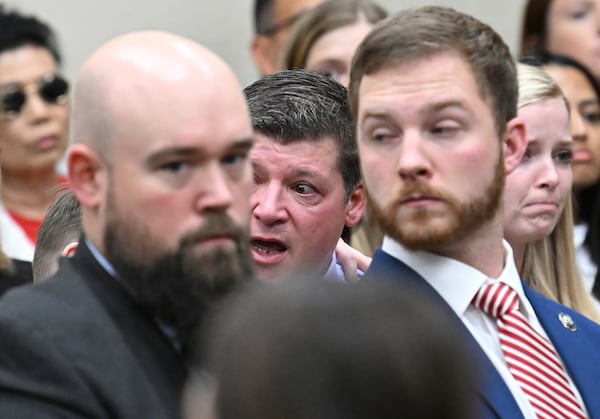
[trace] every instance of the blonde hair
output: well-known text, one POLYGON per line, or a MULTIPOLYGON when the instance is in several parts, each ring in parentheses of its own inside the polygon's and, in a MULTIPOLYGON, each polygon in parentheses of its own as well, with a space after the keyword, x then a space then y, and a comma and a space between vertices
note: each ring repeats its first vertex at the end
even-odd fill
MULTIPOLYGON (((554 229, 551 234, 539 240, 527 243, 525 251, 522 273, 523 280, 534 289, 544 295, 580 312, 595 321, 600 323, 600 314, 594 306, 590 296, 584 289, 575 261, 575 253, 573 239, 573 210, 571 196, 564 208, 554 229)), ((517 67, 519 88, 518 107, 545 100, 558 98, 563 100, 568 111, 567 101, 559 86, 544 72, 539 68, 518 63, 517 67)))

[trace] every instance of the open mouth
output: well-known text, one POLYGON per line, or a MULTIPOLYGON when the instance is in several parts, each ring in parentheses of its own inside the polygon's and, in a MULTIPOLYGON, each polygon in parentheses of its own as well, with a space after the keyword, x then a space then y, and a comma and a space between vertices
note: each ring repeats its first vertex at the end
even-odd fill
POLYGON ((259 253, 265 255, 271 255, 284 253, 288 248, 278 241, 264 240, 251 240, 251 245, 254 250, 259 253))

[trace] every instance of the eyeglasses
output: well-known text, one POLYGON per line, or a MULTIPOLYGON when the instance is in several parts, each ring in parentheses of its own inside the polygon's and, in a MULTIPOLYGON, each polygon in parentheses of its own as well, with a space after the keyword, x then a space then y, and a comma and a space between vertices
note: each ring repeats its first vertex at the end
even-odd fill
POLYGON ((304 9, 282 21, 278 23, 273 23, 272 25, 268 26, 263 29, 261 29, 259 33, 260 35, 271 36, 283 29, 293 24, 301 18, 309 10, 304 9))
MULTIPOLYGON (((41 78, 38 85, 38 94, 47 104, 61 104, 66 102, 66 98, 69 88, 69 84, 65 79, 58 75, 48 75, 41 78)), ((10 119, 15 118, 19 115, 27 101, 27 96, 22 87, 15 84, 10 84, 0 88, 0 102, 1 110, 4 116, 10 119)))

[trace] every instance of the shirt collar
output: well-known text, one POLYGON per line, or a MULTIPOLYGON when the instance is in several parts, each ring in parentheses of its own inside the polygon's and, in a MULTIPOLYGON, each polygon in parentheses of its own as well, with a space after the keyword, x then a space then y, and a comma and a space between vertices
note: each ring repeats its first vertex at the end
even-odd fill
POLYGON ((520 301, 525 301, 523 308, 526 313, 532 310, 526 299, 518 271, 515 264, 511 247, 505 240, 502 241, 505 255, 504 268, 498 278, 490 278, 480 271, 466 264, 453 259, 426 251, 413 251, 406 248, 396 241, 386 236, 383 241, 382 250, 403 262, 420 275, 437 291, 459 316, 463 315, 469 307, 473 298, 481 286, 488 281, 501 281, 512 287, 518 293, 520 301))
POLYGON ((86 236, 85 238, 85 242, 90 251, 94 257, 102 267, 104 269, 113 277, 116 277, 116 271, 110 263, 91 242, 86 236))

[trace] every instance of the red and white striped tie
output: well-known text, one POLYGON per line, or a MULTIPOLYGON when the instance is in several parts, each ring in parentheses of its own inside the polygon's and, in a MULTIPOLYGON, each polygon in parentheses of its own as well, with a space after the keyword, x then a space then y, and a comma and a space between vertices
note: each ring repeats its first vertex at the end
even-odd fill
POLYGON ((586 418, 582 408, 574 394, 564 370, 553 347, 549 341, 534 330, 519 309, 519 301, 517 293, 509 286, 501 282, 484 284, 473 299, 474 305, 497 320, 500 344, 508 366, 513 376, 527 397, 534 410, 539 418, 586 418))

